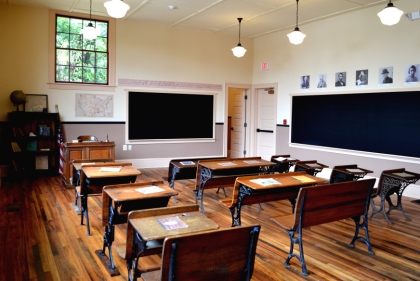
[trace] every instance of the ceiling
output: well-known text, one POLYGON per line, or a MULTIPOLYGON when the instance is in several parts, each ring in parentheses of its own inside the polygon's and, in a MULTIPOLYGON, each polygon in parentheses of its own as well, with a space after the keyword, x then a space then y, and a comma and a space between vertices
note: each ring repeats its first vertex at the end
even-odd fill
MULTIPOLYGON (((296 25, 296 0, 291 0, 124 0, 131 8, 122 20, 129 20, 149 22, 170 26, 175 28, 180 26, 198 28, 234 36, 238 36, 238 17, 242 17, 241 30, 241 36, 251 38, 283 30, 293 30, 296 25), (175 6, 174 10, 168 7, 175 6)), ((304 32, 303 24, 373 6, 377 7, 377 13, 387 6, 388 0, 299 0, 299 27, 304 32)), ((90 0, 0 0, 0 4, 22 5, 40 7, 89 14, 90 0)), ((103 4, 109 0, 92 0, 92 14, 97 15, 107 16, 106 10, 103 4)), ((395 5, 398 9, 398 1, 394 1, 395 5)))

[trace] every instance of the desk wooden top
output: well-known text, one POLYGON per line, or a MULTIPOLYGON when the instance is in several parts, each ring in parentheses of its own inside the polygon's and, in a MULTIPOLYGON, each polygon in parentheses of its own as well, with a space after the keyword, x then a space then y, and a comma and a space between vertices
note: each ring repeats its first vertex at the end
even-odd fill
POLYGON ((309 175, 305 172, 292 172, 288 173, 274 174, 259 175, 240 177, 237 178, 236 182, 244 185, 255 190, 260 190, 273 189, 285 187, 289 187, 298 186, 300 187, 322 183, 325 183, 325 179, 324 179, 309 175), (272 179, 280 183, 278 184, 273 184, 265 186, 252 181, 258 179, 272 179))
POLYGON ((79 142, 75 143, 67 142, 63 143, 63 145, 65 148, 76 147, 86 147, 93 146, 97 147, 98 146, 102 146, 106 147, 113 146, 115 147, 115 142, 99 142, 89 141, 85 141, 83 142, 79 142))
POLYGON ((108 188, 108 187, 103 190, 113 201, 119 202, 139 200, 146 199, 178 195, 178 192, 175 191, 168 186, 164 184, 158 184, 154 185, 150 184, 146 185, 140 183, 136 183, 129 186, 120 185, 123 187, 108 188), (156 192, 153 192, 154 188, 156 192), (152 193, 146 193, 150 191, 152 193))
POLYGON ((185 234, 204 231, 215 230, 219 228, 217 224, 198 211, 194 211, 196 212, 179 213, 141 218, 129 219, 129 222, 133 227, 141 236, 144 241, 160 240, 170 236, 185 234), (177 217, 183 221, 189 227, 169 230, 165 230, 162 226, 158 221, 158 219, 165 218, 170 218, 173 217, 177 217))
POLYGON ((96 166, 94 167, 83 167, 81 168, 87 178, 102 178, 115 177, 136 176, 140 175, 141 173, 139 170, 132 166, 119 166, 105 167, 108 168, 121 168, 120 171, 102 171, 100 170, 104 167, 96 166))
POLYGON ((420 174, 412 172, 407 171, 403 168, 401 169, 392 170, 388 171, 384 171, 384 174, 387 174, 385 175, 390 176, 404 181, 415 180, 416 180, 420 179, 420 174))
POLYGON ((353 175, 372 173, 373 173, 373 171, 358 167, 357 165, 349 165, 345 166, 333 167, 335 168, 333 169, 342 173, 353 175))
POLYGON ((241 168, 257 167, 262 166, 275 166, 275 163, 263 159, 255 158, 252 158, 248 159, 229 159, 223 160, 223 159, 201 162, 201 160, 198 164, 211 170, 223 170, 241 168))
POLYGON ((80 171, 83 165, 99 164, 104 163, 114 163, 112 162, 92 162, 80 163, 76 163, 74 162, 72 163, 75 170, 80 171))
POLYGON ((271 161, 273 161, 279 163, 291 163, 299 161, 299 159, 294 158, 289 155, 274 155, 276 156, 272 156, 271 161))
POLYGON ((319 169, 328 168, 329 166, 318 162, 315 160, 312 160, 308 161, 297 161, 296 164, 298 166, 305 167, 303 168, 310 169, 319 169))

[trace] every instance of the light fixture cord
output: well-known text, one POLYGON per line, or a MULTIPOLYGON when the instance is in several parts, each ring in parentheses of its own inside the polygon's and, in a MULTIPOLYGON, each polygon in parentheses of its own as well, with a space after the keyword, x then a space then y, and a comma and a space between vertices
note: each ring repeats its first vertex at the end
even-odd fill
POLYGON ((241 31, 240 33, 241 29, 241 24, 242 18, 238 18, 239 24, 239 45, 240 43, 240 37, 241 31))
POLYGON ((300 0, 296 0, 297 4, 296 15, 296 28, 298 28, 298 1, 300 0))
POLYGON ((92 4, 92 0, 90 0, 90 20, 91 22, 91 18, 92 4))

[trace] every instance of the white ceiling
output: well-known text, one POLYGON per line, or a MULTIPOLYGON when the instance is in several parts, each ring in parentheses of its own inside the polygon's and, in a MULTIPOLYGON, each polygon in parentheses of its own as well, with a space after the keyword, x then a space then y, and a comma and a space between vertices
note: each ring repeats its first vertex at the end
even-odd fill
MULTIPOLYGON (((238 36, 238 17, 242 17, 241 30, 241 36, 251 38, 282 30, 293 30, 296 24, 296 0, 291 0, 124 0, 131 8, 123 20, 144 21, 167 25, 172 27, 185 26, 209 30, 215 32, 238 36), (176 9, 170 9, 171 4, 176 9)), ((377 13, 387 6, 388 0, 299 0, 299 27, 304 32, 302 26, 307 23, 377 5, 377 13)), ((0 0, 0 4, 22 5, 40 7, 89 14, 90 0, 0 0)), ((92 14, 107 16, 106 10, 103 4, 109 0, 92 0, 92 14)), ((393 1, 395 5, 398 9, 398 1, 393 1)))

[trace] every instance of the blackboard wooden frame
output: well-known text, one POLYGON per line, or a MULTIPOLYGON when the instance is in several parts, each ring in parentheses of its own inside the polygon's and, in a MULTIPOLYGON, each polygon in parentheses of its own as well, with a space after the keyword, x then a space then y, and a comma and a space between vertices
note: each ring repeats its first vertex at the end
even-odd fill
POLYGON ((303 94, 291 94, 291 116, 290 139, 290 146, 326 151, 404 161, 416 163, 420 163, 420 89, 391 89, 389 90, 342 92, 303 94))

